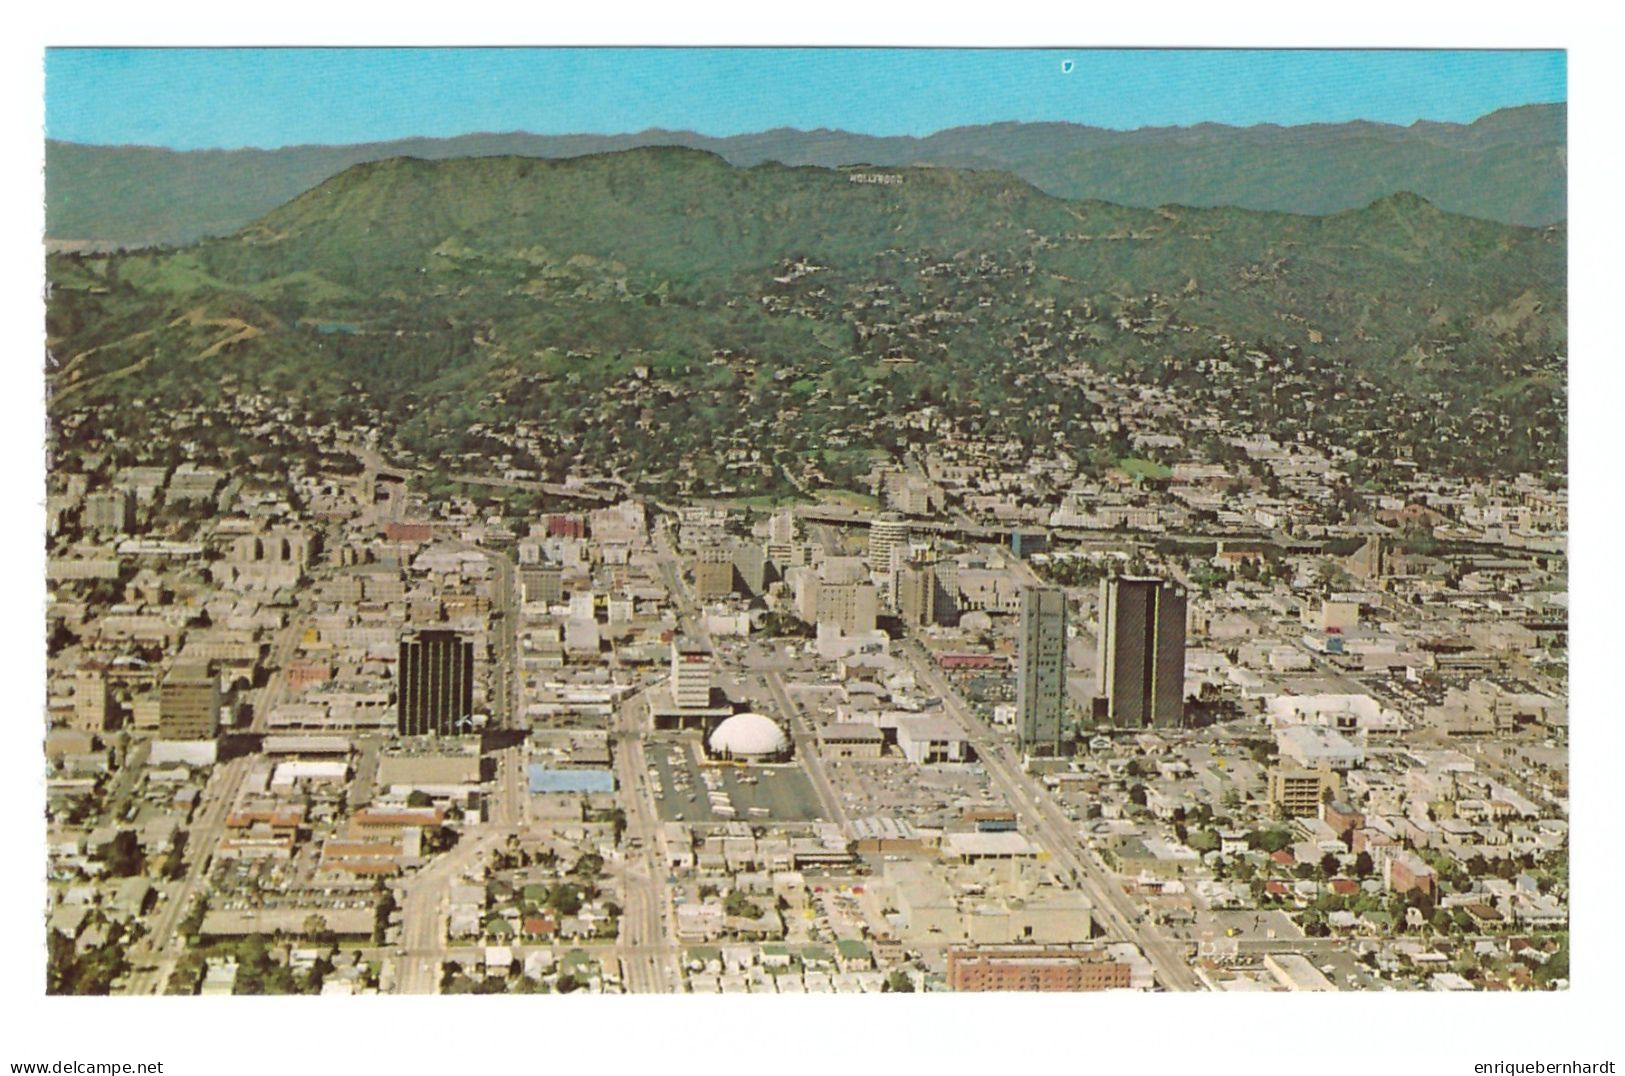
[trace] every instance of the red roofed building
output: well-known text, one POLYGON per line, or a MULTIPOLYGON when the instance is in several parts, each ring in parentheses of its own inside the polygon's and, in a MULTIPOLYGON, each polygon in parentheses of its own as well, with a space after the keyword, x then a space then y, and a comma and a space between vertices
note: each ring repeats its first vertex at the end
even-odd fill
POLYGON ((549 516, 547 522, 547 536, 552 537, 585 538, 587 531, 586 520, 579 515, 555 514, 549 516))
POLYGON ((289 834, 297 830, 304 822, 304 805, 262 804, 246 804, 230 812, 225 819, 225 825, 228 830, 247 830, 253 828, 262 828, 276 834, 289 834))
POLYGON ((433 537, 433 527, 430 523, 392 521, 385 523, 384 536, 386 540, 394 542, 427 542, 433 537))
POLYGON ((1388 888, 1397 893, 1416 891, 1431 899, 1437 899, 1437 875, 1433 868, 1413 853, 1403 851, 1389 859, 1387 867, 1388 888))
POLYGON ((1322 806, 1322 819, 1340 839, 1348 840, 1353 831, 1364 827, 1365 821, 1363 813, 1340 801, 1335 800, 1322 806))
POLYGON ((1358 828, 1352 831, 1349 844, 1351 851, 1358 853, 1363 851, 1372 852, 1378 849, 1395 846, 1398 842, 1384 833, 1366 828, 1358 828))
POLYGON ((947 952, 947 979, 952 990, 959 991, 1021 991, 1066 992, 1128 989, 1132 981, 1132 967, 1102 948, 1055 945, 1013 945, 980 947, 950 947, 947 952))
POLYGON ((332 666, 326 661, 293 661, 288 664, 286 674, 290 690, 297 693, 317 684, 326 682, 331 678, 332 666))

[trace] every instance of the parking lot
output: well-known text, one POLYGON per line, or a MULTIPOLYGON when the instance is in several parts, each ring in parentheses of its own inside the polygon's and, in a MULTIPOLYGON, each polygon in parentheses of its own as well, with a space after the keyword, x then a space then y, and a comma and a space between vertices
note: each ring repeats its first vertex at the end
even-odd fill
POLYGON ((652 739, 646 753, 653 770, 658 792, 656 802, 662 821, 680 820, 692 822, 786 822, 819 820, 825 818, 818 797, 807 775, 797 764, 764 766, 702 765, 697 758, 698 740, 694 735, 679 735, 652 739), (705 775, 711 776, 715 790, 724 793, 735 810, 731 816, 715 809, 705 775))
POLYGON ((921 767, 902 759, 831 761, 826 766, 850 816, 895 815, 920 826, 945 827, 959 822, 967 810, 1007 807, 1005 800, 991 786, 981 765, 944 765, 921 767))

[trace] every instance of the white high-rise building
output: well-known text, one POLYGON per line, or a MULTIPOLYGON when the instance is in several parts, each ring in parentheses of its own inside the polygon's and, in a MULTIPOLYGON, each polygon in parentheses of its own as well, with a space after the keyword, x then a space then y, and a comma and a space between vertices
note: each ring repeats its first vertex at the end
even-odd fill
POLYGON ((686 637, 679 637, 672 643, 671 692, 674 705, 680 709, 702 709, 709 706, 711 699, 712 675, 712 653, 702 642, 686 637))
POLYGON ((888 575, 894 570, 893 549, 900 549, 906 552, 910 534, 909 525, 898 517, 888 515, 875 518, 869 527, 868 565, 871 572, 888 575))

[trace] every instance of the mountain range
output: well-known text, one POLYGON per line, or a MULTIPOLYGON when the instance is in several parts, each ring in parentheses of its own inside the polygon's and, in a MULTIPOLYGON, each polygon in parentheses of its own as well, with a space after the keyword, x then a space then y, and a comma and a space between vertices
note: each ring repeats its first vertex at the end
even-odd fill
POLYGON ((618 135, 477 134, 350 145, 195 151, 46 142, 47 239, 55 249, 179 244, 236 231, 298 195, 355 165, 397 157, 440 159, 497 156, 565 158, 653 146, 683 147, 711 152, 732 164, 925 166, 1010 172, 1053 196, 1149 208, 1165 205, 1240 208, 1323 215, 1360 207, 1400 190, 1414 193, 1447 212, 1510 224, 1538 226, 1562 221, 1566 214, 1566 104, 1542 104, 1499 110, 1468 124, 1418 122, 1405 127, 1362 121, 1320 125, 1231 127, 1218 124, 1116 131, 1064 123, 1008 123, 954 128, 924 137, 878 137, 833 130, 780 129, 722 138, 681 131, 654 130, 618 135))

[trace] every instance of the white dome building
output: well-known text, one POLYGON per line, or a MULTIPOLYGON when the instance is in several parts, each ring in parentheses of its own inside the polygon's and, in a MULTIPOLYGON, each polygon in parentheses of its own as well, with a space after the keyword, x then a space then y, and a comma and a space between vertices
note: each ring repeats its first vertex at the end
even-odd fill
POLYGON ((777 723, 761 713, 742 712, 725 719, 710 734, 708 745, 712 754, 721 757, 744 758, 765 758, 782 754, 790 748, 789 738, 777 723))

